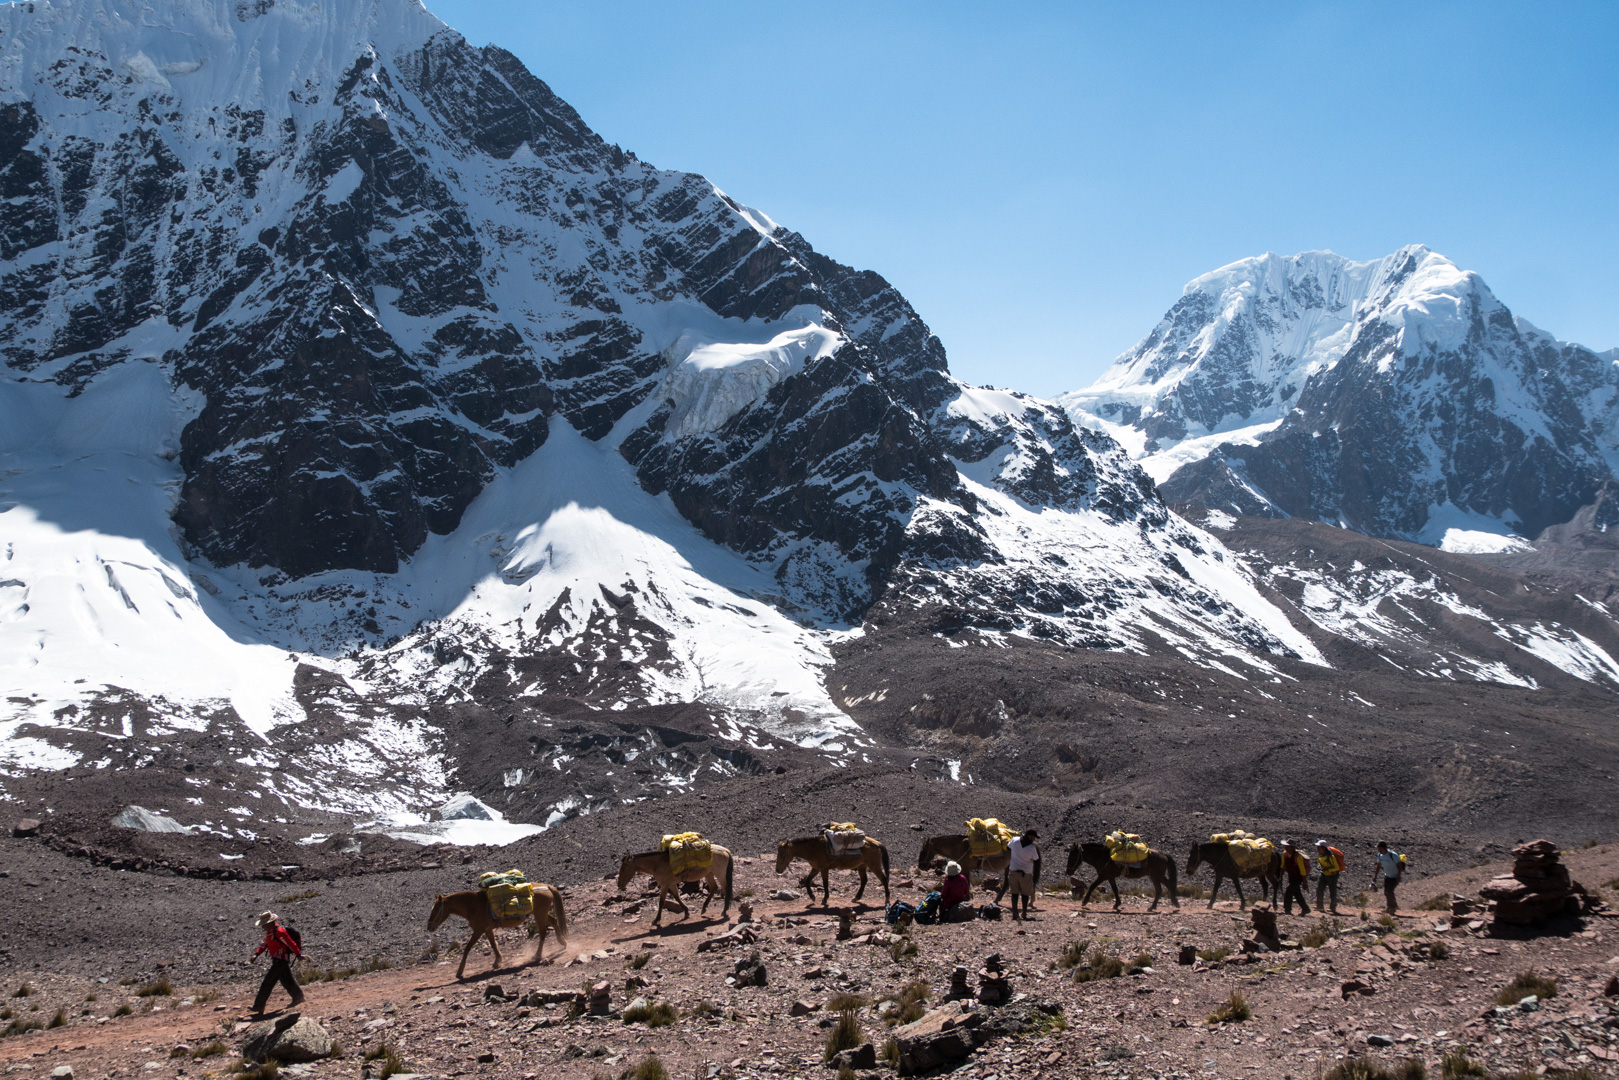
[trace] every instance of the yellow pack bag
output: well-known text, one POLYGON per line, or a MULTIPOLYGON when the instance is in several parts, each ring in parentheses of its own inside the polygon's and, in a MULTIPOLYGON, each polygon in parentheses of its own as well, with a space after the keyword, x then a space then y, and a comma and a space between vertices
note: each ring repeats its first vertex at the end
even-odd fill
POLYGON ((696 832, 685 832, 678 834, 667 834, 662 837, 661 848, 668 855, 672 871, 679 876, 690 871, 709 867, 713 861, 712 844, 696 832))
POLYGON ((519 884, 495 884, 485 890, 491 917, 499 920, 529 916, 533 914, 532 883, 519 884))
POLYGON ((1009 844, 1018 834, 996 818, 971 818, 966 823, 970 854, 974 857, 980 858, 997 856, 1006 850, 1009 844))
POLYGON ((1238 868, 1245 871, 1268 865, 1275 852, 1275 845, 1267 839, 1260 837, 1247 837, 1228 842, 1228 849, 1238 868))
POLYGON ((1125 864, 1136 864, 1146 860, 1150 849, 1141 839, 1139 835, 1124 833, 1120 830, 1116 830, 1106 836, 1104 840, 1113 861, 1125 864))

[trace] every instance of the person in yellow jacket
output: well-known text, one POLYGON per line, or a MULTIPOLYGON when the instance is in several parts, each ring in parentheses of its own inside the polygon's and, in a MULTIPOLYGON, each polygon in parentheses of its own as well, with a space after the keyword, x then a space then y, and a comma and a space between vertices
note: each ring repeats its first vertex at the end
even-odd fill
POLYGON ((1304 888, 1309 876, 1310 869, 1309 862, 1289 839, 1283 842, 1282 857, 1282 866, 1286 879, 1286 886, 1284 894, 1284 914, 1291 914, 1293 901, 1297 900, 1301 915, 1309 916, 1310 910, 1304 897, 1304 888))
POLYGON ((1320 872, 1316 891, 1317 909, 1325 907, 1324 897, 1329 891, 1331 898, 1330 913, 1337 916, 1339 878, 1346 866, 1344 853, 1335 847, 1329 846, 1325 840, 1317 840, 1316 845, 1316 861, 1320 872))

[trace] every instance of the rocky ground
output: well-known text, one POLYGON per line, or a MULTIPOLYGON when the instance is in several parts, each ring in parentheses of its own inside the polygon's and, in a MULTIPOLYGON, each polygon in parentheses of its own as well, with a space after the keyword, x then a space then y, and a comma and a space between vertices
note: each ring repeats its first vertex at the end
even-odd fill
MULTIPOLYGON (((1601 914, 1500 937, 1450 927, 1445 911, 1407 910, 1390 926, 1346 900, 1325 944, 1246 959, 1239 950, 1250 924, 1229 899, 1148 913, 1145 898, 1127 895, 1121 912, 1097 901, 1085 910, 1065 895, 1044 895, 1033 924, 982 921, 894 932, 874 904, 856 909, 851 940, 839 941, 837 913, 800 897, 774 898, 793 879, 776 876, 771 854, 741 857, 735 884, 755 920, 733 945, 715 938, 738 927, 739 907, 652 928, 652 905, 636 884, 626 895, 598 876, 568 882, 569 942, 537 965, 521 932, 505 931, 507 966, 495 971, 486 949, 475 950, 464 982, 455 978, 458 922, 430 936, 420 921, 434 884, 471 869, 417 870, 304 883, 201 881, 96 868, 34 841, 8 840, 1 888, 13 957, 3 982, 9 1024, 62 1024, 0 1039, 0 1060, 9 1075, 41 1077, 66 1064, 77 1076, 210 1077, 234 1068, 258 971, 248 965, 254 912, 273 905, 303 931, 314 970, 339 965, 335 981, 311 983, 304 1015, 322 1023, 339 1043, 340 1057, 282 1071, 315 1077, 349 1076, 386 1042, 414 1070, 435 1075, 526 1078, 615 1076, 657 1054, 672 1076, 830 1076, 821 1061, 837 999, 854 1006, 864 1034, 881 1050, 906 987, 925 982, 936 1008, 959 964, 976 976, 990 954, 1000 954, 1014 993, 1058 1004, 1065 1021, 988 1042, 953 1070, 961 1078, 1097 1075, 1119 1078, 1242 1074, 1263 1068, 1302 1078, 1349 1056, 1422 1060, 1437 1071, 1442 1054, 1459 1049, 1493 1070, 1619 1072, 1619 920, 1601 914), (674 1023, 656 1028, 616 1016, 570 1016, 570 995, 608 982, 613 1015, 637 997, 673 1007, 674 1023), (1148 961, 1151 971, 1077 983, 1060 965, 1065 947, 1078 942, 1086 955, 1148 961), (1496 996, 1524 971, 1556 980, 1557 993, 1533 1009, 1496 1009, 1496 996), (84 940, 58 927, 48 938, 27 928, 43 907, 65 911, 84 940), (726 978, 757 949, 767 985, 735 988, 726 978), (1206 1022, 1236 992, 1253 1014, 1243 1022, 1206 1022), (1176 963, 1187 944, 1204 955, 1194 966, 1176 963), (173 993, 140 995, 165 977, 173 993)), ((1475 891, 1509 864, 1491 862, 1415 878, 1403 898, 1409 904, 1475 891)), ((1586 887, 1619 891, 1619 844, 1568 852, 1563 859, 1586 887)), ((914 900, 937 879, 896 865, 894 893, 914 900)), ((1281 915, 1282 932, 1296 943, 1321 921, 1281 915)), ((833 905, 850 901, 853 878, 834 878, 833 905)))

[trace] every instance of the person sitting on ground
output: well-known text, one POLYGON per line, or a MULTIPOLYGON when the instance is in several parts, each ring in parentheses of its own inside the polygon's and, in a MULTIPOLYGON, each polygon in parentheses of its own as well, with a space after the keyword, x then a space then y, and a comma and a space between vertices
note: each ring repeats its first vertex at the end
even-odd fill
POLYGON ((265 938, 253 954, 255 962, 259 955, 268 952, 271 959, 270 967, 262 982, 255 1000, 253 1010, 254 1014, 263 1014, 275 986, 278 981, 292 997, 291 1007, 298 1007, 305 1001, 304 995, 293 975, 290 962, 293 957, 301 957, 300 943, 279 921, 278 917, 272 911, 265 911, 258 916, 257 927, 265 932, 265 938))
POLYGON ((972 905, 967 902, 971 892, 969 879, 958 862, 950 861, 945 868, 945 878, 941 891, 941 922, 959 922, 970 921, 974 916, 972 905))
POLYGON ((1011 897, 1012 920, 1031 921, 1032 902, 1039 874, 1040 853, 1036 844, 1039 833, 1031 828, 1009 844, 1008 880, 1011 897), (1023 914, 1019 914, 1019 899, 1023 900, 1023 914))
POLYGON ((1381 874, 1387 914, 1393 915, 1398 912, 1395 890, 1403 875, 1404 863, 1402 856, 1397 852, 1391 850, 1386 842, 1379 842, 1376 847, 1376 865, 1373 876, 1373 884, 1381 874))
POLYGON ((1339 877, 1346 867, 1345 858, 1342 850, 1329 846, 1325 840, 1317 840, 1316 845, 1317 862, 1321 871, 1317 882, 1316 896, 1318 909, 1325 907, 1325 895, 1330 892, 1331 899, 1330 914, 1337 915, 1339 877))
POLYGON ((1283 844, 1282 859, 1283 868, 1286 876, 1286 888, 1284 894, 1284 913, 1291 915, 1293 902, 1297 899, 1301 915, 1310 915, 1310 909, 1305 901, 1304 887, 1309 875, 1309 862, 1290 840, 1285 840, 1283 844))

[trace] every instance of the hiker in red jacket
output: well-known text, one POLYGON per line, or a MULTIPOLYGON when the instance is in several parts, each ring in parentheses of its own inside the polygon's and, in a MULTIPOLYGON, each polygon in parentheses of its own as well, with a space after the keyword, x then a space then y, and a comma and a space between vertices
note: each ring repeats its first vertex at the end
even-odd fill
POLYGON ((257 919, 258 928, 265 931, 264 940, 254 952, 254 961, 261 954, 268 952, 271 959, 270 967, 261 984, 253 1008, 254 1013, 263 1014, 274 987, 279 982, 292 997, 291 1007, 297 1007, 305 1001, 304 995, 294 977, 291 968, 291 958, 302 956, 299 940, 279 923, 278 917, 272 912, 264 911, 257 919))

